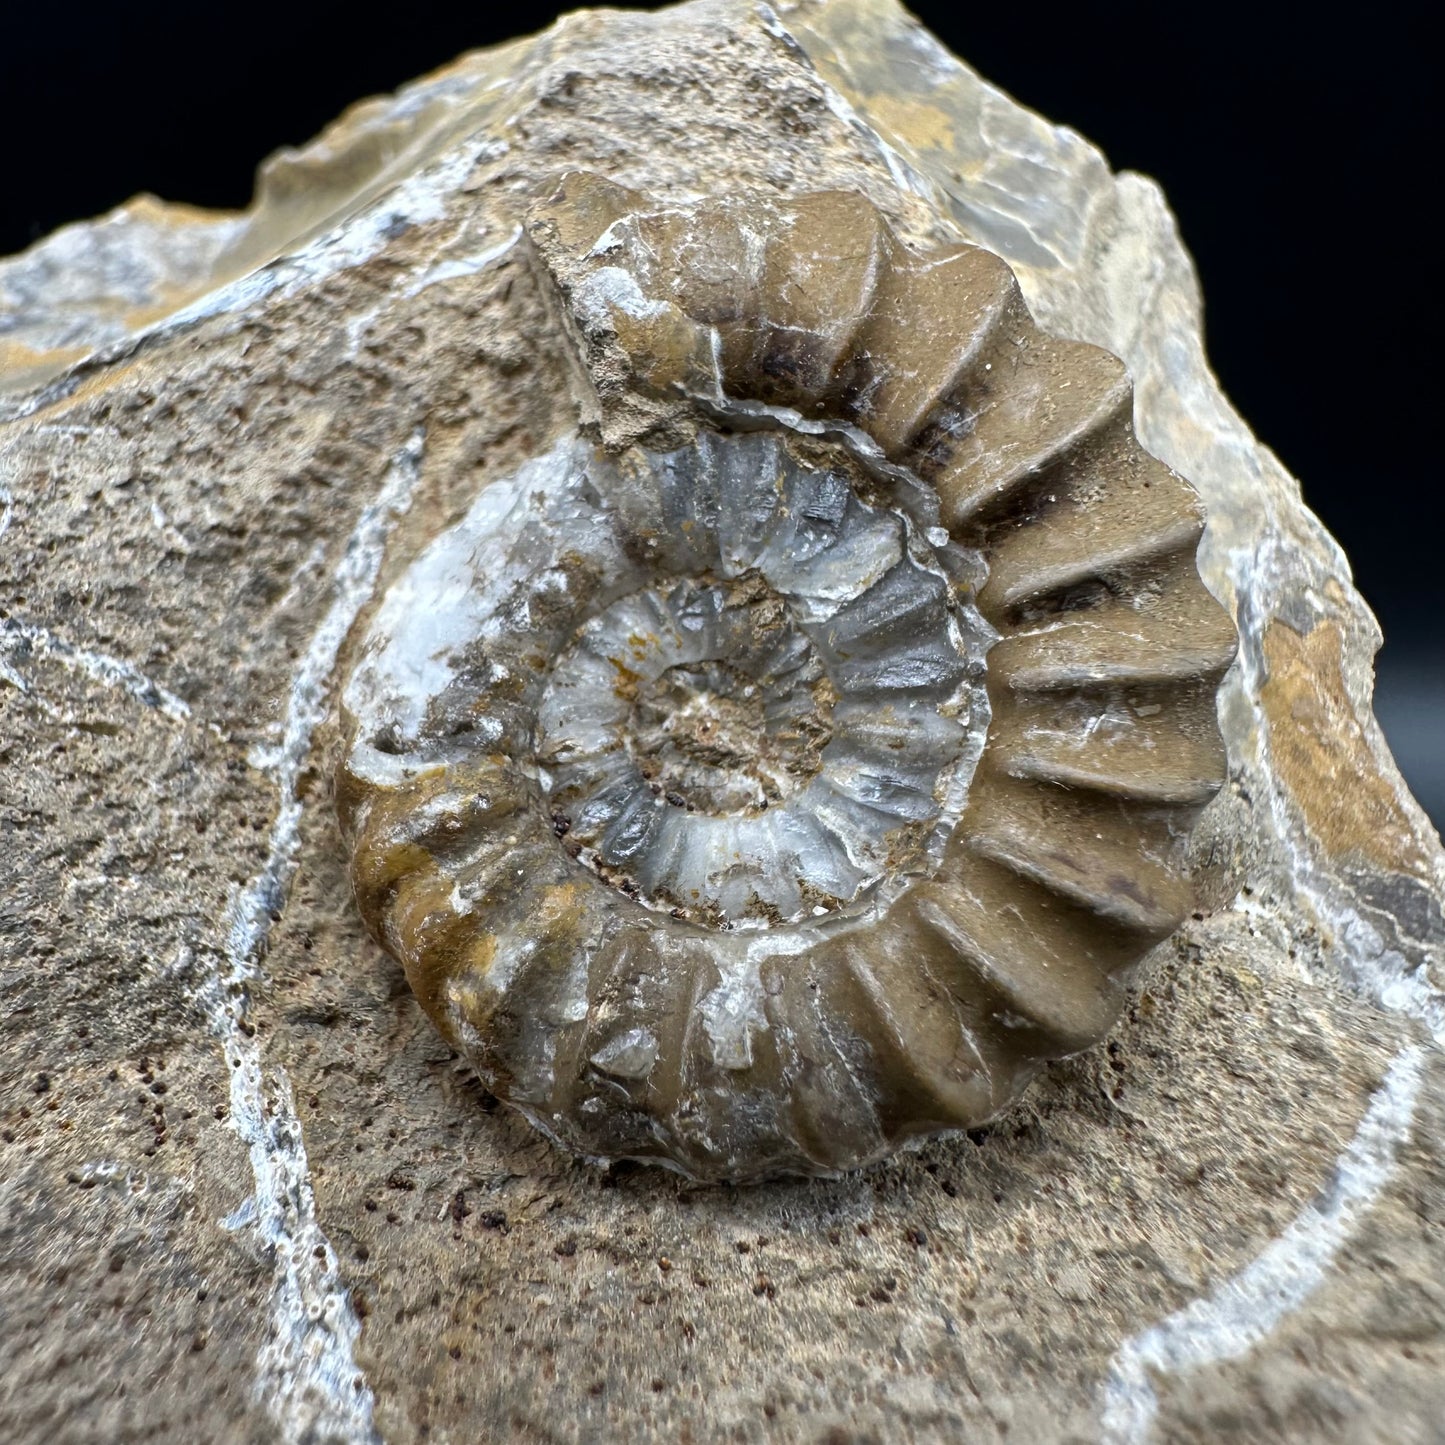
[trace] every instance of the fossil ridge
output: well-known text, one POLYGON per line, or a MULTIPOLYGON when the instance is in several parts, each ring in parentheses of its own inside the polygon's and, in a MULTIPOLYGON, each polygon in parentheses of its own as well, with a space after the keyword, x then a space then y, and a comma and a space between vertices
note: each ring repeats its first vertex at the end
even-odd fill
MULTIPOLYGON (((1195 279, 1159 190, 994 90, 884 0, 764 5, 705 0, 656 14, 588 13, 356 108, 315 143, 269 164, 253 210, 224 218, 149 201, 62 232, 0 265, 0 703, 4 734, 0 1138, 0 1435, 16 1440, 493 1438, 815 1440, 831 1432, 886 1439, 1434 1441, 1445 1379, 1441 849, 1392 766, 1368 707, 1376 630, 1337 549, 1217 389, 1204 360, 1195 279), (409 564, 476 502, 478 477, 507 478, 575 425, 575 319, 536 271, 531 206, 578 170, 672 206, 741 192, 862 194, 913 252, 972 242, 1006 261, 1043 332, 1105 348, 1128 365, 1139 441, 1200 491, 1208 516, 1199 570, 1241 637, 1218 709, 1229 774, 1190 844, 1197 901, 1181 930, 1155 951, 1104 1044, 1042 1070, 1020 1110, 975 1135, 930 1142, 853 1177, 695 1191, 656 1171, 602 1173, 575 1163, 483 1095, 355 914, 326 784, 344 750, 334 711, 369 621, 409 564)), ((689 440, 667 397, 631 395, 605 347, 594 370, 598 424, 623 448, 659 426, 664 450, 689 440)), ((648 1065, 649 1041, 626 1032, 595 1051, 624 1078, 648 1065)))

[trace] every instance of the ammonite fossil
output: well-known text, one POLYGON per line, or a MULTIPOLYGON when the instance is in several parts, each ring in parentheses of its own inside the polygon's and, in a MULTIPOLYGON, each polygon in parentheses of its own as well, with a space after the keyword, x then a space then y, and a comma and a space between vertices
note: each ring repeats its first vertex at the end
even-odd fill
POLYGON ((1117 1014, 1133 968, 1190 906, 1181 855, 1193 819, 1224 778, 1214 694, 1236 639, 1193 565, 1203 517, 1191 488, 1137 445, 1124 366, 1103 350, 1040 333, 1002 261, 967 244, 920 253, 900 243, 866 199, 838 192, 661 207, 595 176, 572 175, 533 221, 532 250, 566 320, 591 389, 590 423, 480 493, 468 514, 415 559, 377 610, 345 693, 350 739, 338 790, 360 909, 439 1027, 501 1095, 568 1148, 590 1157, 653 1159, 707 1179, 847 1170, 928 1132, 978 1125, 1005 1109, 1043 1064, 1097 1042, 1117 1014), (606 424, 629 407, 635 438, 606 424))

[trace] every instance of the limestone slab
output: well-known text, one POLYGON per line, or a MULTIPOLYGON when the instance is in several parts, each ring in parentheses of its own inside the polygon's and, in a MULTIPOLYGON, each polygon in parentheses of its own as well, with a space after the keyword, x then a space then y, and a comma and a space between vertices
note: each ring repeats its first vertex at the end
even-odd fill
POLYGON ((699 1, 655 14, 589 11, 353 109, 312 145, 268 162, 252 210, 222 217, 143 200, 0 262, 0 942, 5 1025, 0 1037, 0 1434, 17 1441, 232 1440, 1244 1440, 1433 1442, 1445 1413, 1442 850, 1394 768, 1369 708, 1377 629, 1339 551, 1209 374, 1195 276, 1159 189, 989 86, 887 0, 699 1), (987 1131, 941 1140, 841 1180, 702 1189, 650 1170, 600 1171, 569 1159, 492 1099, 438 1037, 354 909, 328 786, 340 746, 335 704, 354 626, 424 543, 572 424, 569 349, 521 243, 525 216, 559 174, 581 168, 677 200, 753 188, 861 191, 911 245, 973 241, 1005 258, 1046 330, 1109 348, 1130 366, 1140 440, 1197 486, 1210 512, 1200 569, 1242 636, 1220 706, 1230 777, 1194 839, 1201 907, 1156 954, 1108 1042, 1049 1070, 1021 1108, 987 1131))

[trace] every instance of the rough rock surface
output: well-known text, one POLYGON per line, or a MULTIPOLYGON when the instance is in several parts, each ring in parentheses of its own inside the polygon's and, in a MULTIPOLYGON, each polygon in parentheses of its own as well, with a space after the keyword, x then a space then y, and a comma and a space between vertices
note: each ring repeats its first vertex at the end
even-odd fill
POLYGON ((0 1042, 0 1437, 10 1440, 1106 1441, 1436 1441, 1445 1412, 1445 928, 1440 844, 1400 782, 1369 711, 1376 629, 1338 550, 1217 390, 1203 356, 1195 278, 1158 189, 1008 100, 943 51, 888 0, 763 5, 700 0, 658 15, 590 12, 355 109, 309 148, 269 163, 252 212, 219 218, 143 200, 0 263, 0 912, 4 1021, 0 1042), (520 218, 552 176, 579 165, 658 194, 857 187, 917 242, 970 238, 1011 262, 1042 325, 1111 348, 1131 365, 1140 438, 1199 487, 1211 511, 1200 567, 1243 635, 1221 708, 1232 778, 1196 836, 1201 910, 1157 955, 1128 1015, 1105 1046, 1058 1065, 1005 1122, 837 1181, 701 1190, 651 1170, 600 1172, 566 1158, 485 1095, 420 1014, 397 968, 367 938, 348 894, 328 786, 335 755, 334 691, 351 626, 421 543, 571 422, 564 347, 518 244, 520 218))

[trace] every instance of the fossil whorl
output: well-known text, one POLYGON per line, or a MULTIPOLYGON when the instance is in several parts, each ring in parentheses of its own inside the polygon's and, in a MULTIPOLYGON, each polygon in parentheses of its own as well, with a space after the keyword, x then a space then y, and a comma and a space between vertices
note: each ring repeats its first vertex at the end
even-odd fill
POLYGON ((1137 444, 1124 366, 1107 352, 1040 332, 1003 261, 967 244, 919 253, 900 243, 866 199, 843 192, 660 208, 598 177, 574 174, 533 220, 533 250, 563 309, 601 409, 654 405, 659 435, 612 447, 576 434, 484 490, 462 522, 436 539, 392 588, 372 622, 344 697, 351 737, 337 789, 360 909, 435 1021, 499 1093, 569 1148, 592 1157, 656 1159, 703 1178, 849 1169, 923 1133, 984 1123, 1014 1100, 1042 1064, 1095 1043, 1117 1015, 1132 968, 1190 906, 1181 860, 1190 825, 1225 775, 1214 692, 1234 653, 1234 631, 1194 568, 1203 517, 1192 489, 1137 444))

